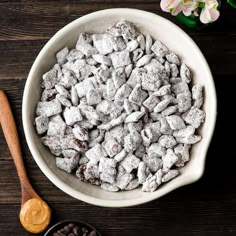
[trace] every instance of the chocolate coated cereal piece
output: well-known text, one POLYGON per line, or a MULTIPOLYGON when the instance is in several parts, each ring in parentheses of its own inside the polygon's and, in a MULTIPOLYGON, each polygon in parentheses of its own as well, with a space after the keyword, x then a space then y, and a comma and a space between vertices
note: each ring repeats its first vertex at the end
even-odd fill
POLYGON ((171 115, 177 111, 178 107, 175 105, 171 106, 170 106, 166 108, 166 109, 161 112, 161 113, 163 116, 167 116, 171 115))
POLYGON ((69 51, 67 47, 65 47, 65 48, 58 52, 56 55, 57 60, 59 64, 63 64, 66 60, 67 54, 68 56, 69 51))
POLYGON ((107 34, 93 34, 92 36, 93 40, 93 44, 100 54, 105 55, 111 53, 113 50, 114 44, 113 37, 111 35, 107 34))
POLYGON ((79 126, 75 126, 77 127, 73 128, 73 133, 76 139, 78 139, 82 141, 88 141, 89 138, 87 129, 84 129, 86 128, 79 126))
POLYGON ((171 92, 171 86, 172 85, 168 84, 166 85, 165 85, 159 88, 159 90, 153 93, 157 96, 163 96, 167 94, 170 94, 171 92))
POLYGON ((152 41, 152 37, 148 34, 146 36, 146 41, 145 50, 146 54, 151 54, 152 41))
POLYGON ((86 97, 87 92, 90 90, 95 88, 94 85, 91 80, 87 79, 88 80, 85 80, 75 85, 76 90, 79 97, 80 98, 84 97, 85 95, 86 97))
POLYGON ((79 107, 76 107, 72 106, 70 107, 66 107, 63 114, 64 116, 65 121, 67 125, 72 125, 77 122, 80 121, 82 121, 82 118, 79 107))
POLYGON ((172 85, 171 89, 172 91, 176 96, 181 93, 189 93, 189 88, 186 82, 182 81, 182 82, 175 84, 172 85))
POLYGON ((63 106, 67 107, 71 107, 72 105, 70 101, 64 96, 60 94, 58 94, 57 93, 56 98, 63 106))
POLYGON ((36 111, 36 115, 38 116, 42 115, 46 115, 48 117, 61 113, 62 109, 61 104, 57 99, 53 99, 53 100, 46 102, 48 101, 43 102, 39 101, 37 105, 36 111))
POLYGON ((169 99, 165 99, 158 103, 154 109, 154 112, 159 113, 163 111, 163 110, 167 108, 167 106, 174 100, 171 98, 167 98, 169 99))
POLYGON ((113 71, 112 76, 113 81, 116 89, 117 89, 126 82, 126 76, 125 71, 123 67, 119 68, 118 68, 113 71))
POLYGON ((107 191, 111 192, 115 192, 119 191, 119 188, 118 187, 108 183, 102 183, 101 186, 101 188, 107 191))
POLYGON ((71 89, 71 101, 73 106, 78 106, 79 102, 79 100, 77 92, 74 86, 72 86, 71 89))
POLYGON ((151 94, 143 103, 143 107, 144 105, 148 110, 150 112, 154 111, 153 110, 160 101, 160 100, 155 94, 151 94))
POLYGON ((57 71, 55 68, 52 68, 51 70, 45 73, 42 77, 43 81, 42 83, 42 87, 46 89, 50 89, 54 87, 55 85, 56 83, 57 85, 59 78, 58 80, 57 71))
POLYGON ((137 42, 138 42, 141 49, 144 50, 145 50, 146 44, 144 36, 141 34, 139 34, 137 38, 137 42))
POLYGON ((141 89, 141 85, 139 84, 137 84, 134 88, 129 96, 129 101, 134 103, 140 106, 142 105, 143 101, 147 98, 148 94, 144 91, 141 89))
POLYGON ((193 135, 195 133, 195 129, 193 126, 189 125, 188 125, 184 128, 179 130, 174 131, 173 134, 174 137, 185 137, 193 135))
POLYGON ((132 174, 125 172, 126 173, 120 172, 119 171, 117 177, 116 182, 116 186, 117 186, 122 190, 124 190, 128 185, 134 177, 132 174))
POLYGON ((157 189, 158 185, 156 181, 156 177, 155 175, 153 176, 148 177, 144 183, 143 182, 142 191, 145 192, 153 192, 157 189))
POLYGON ((154 44, 152 45, 151 49, 155 54, 156 56, 161 58, 165 56, 168 52, 169 51, 168 49, 161 41, 157 40, 156 40, 154 44))
POLYGON ((104 65, 111 66, 111 61, 107 56, 99 54, 95 54, 91 56, 93 57, 93 59, 99 63, 104 65))
POLYGON ((44 89, 41 96, 41 101, 50 101, 54 99, 57 93, 58 92, 54 89, 44 89))
POLYGON ((127 84, 123 84, 117 91, 115 97, 115 101, 120 102, 118 101, 122 102, 123 105, 123 102, 130 94, 132 90, 127 84))
POLYGON ((146 55, 142 56, 138 61, 137 60, 136 67, 141 67, 147 65, 149 63, 153 56, 152 54, 148 55, 146 55))
POLYGON ((150 128, 146 128, 141 131, 141 135, 143 140, 143 145, 147 147, 150 146, 151 142, 152 144, 153 138, 153 134, 151 129, 150 128))
POLYGON ((180 167, 184 166, 186 162, 188 162, 190 158, 189 151, 191 147, 191 145, 187 144, 178 144, 174 149, 175 154, 179 157, 178 163, 177 161, 175 165, 178 167, 180 167))
POLYGON ((71 173, 72 170, 75 169, 78 164, 79 160, 79 156, 78 154, 69 158, 66 157, 64 158, 57 157, 56 159, 56 163, 57 167, 67 172, 67 173, 71 173))
POLYGON ((85 33, 84 33, 80 34, 80 35, 76 45, 76 49, 80 51, 88 57, 94 54, 97 54, 98 52, 98 50, 94 47, 91 45, 92 39, 90 35, 85 33))
POLYGON ((148 155, 144 155, 143 157, 143 161, 150 170, 150 171, 154 173, 158 171, 158 170, 162 168, 162 162, 161 158, 157 157, 149 157, 148 155))
POLYGON ((140 161, 141 160, 134 155, 127 155, 120 163, 121 166, 129 173, 133 172, 131 171, 138 168, 140 161))
POLYGON ((50 136, 59 135, 63 136, 65 133, 66 125, 64 121, 63 120, 60 115, 56 115, 51 117, 49 122, 48 125, 47 135, 50 136))
POLYGON ((106 152, 110 157, 113 157, 121 151, 122 149, 121 145, 115 140, 113 136, 110 135, 112 134, 106 133, 104 143, 103 141, 102 145, 106 152))
POLYGON ((147 153, 150 158, 155 158, 164 156, 166 153, 166 148, 162 146, 158 143, 153 143, 149 146, 151 147, 147 147, 146 150, 147 153))
POLYGON ((171 167, 179 160, 179 158, 174 152, 172 149, 167 149, 167 150, 166 154, 162 157, 163 165, 163 170, 164 172, 168 172, 171 167))
POLYGON ((78 50, 77 49, 74 49, 70 50, 70 51, 66 57, 67 61, 71 62, 78 59, 82 59, 84 56, 84 54, 78 50))
POLYGON ((39 135, 43 134, 44 133, 48 130, 48 123, 49 121, 47 116, 46 115, 43 115, 39 116, 35 118, 36 130, 39 135))
POLYGON ((200 85, 197 84, 193 86, 192 89, 192 97, 194 101, 194 106, 198 108, 200 108, 203 104, 203 87, 204 86, 200 85))
POLYGON ((137 121, 139 122, 135 122, 127 123, 127 127, 130 133, 132 130, 135 130, 139 132, 141 132, 141 131, 143 128, 143 121, 141 120, 137 121))
POLYGON ((59 84, 63 86, 68 89, 72 87, 71 86, 75 85, 77 82, 77 80, 72 72, 65 69, 62 69, 63 73, 63 74, 60 78, 59 84))
POLYGON ((98 163, 100 159, 104 157, 104 159, 106 155, 104 149, 103 151, 103 147, 99 144, 96 144, 96 145, 87 151, 86 150, 85 156, 89 159, 91 163, 97 164, 98 163))
POLYGON ((117 162, 120 162, 126 157, 127 153, 123 148, 122 151, 115 155, 114 158, 117 162))
POLYGON ((147 167, 146 165, 143 161, 139 163, 137 174, 138 180, 140 184, 144 183, 147 178, 149 173, 147 171, 147 167))
POLYGON ((128 116, 127 117, 125 120, 125 123, 128 123, 137 122, 142 118, 145 113, 141 111, 137 111, 132 113, 128 116))
POLYGON ((205 112, 204 112, 198 108, 196 107, 192 107, 185 118, 186 123, 190 124, 191 125, 196 128, 198 128, 201 124, 202 123, 204 122, 205 118, 205 112))
POLYGON ((176 115, 169 115, 171 116, 167 116, 166 119, 170 126, 172 130, 177 130, 184 129, 186 126, 184 122, 181 118, 180 116, 176 115))
POLYGON ((132 40, 128 42, 126 48, 127 51, 131 52, 135 50, 139 45, 140 44, 136 41, 138 40, 132 40))
POLYGON ((169 63, 172 63, 177 65, 178 67, 180 65, 180 61, 178 57, 175 53, 171 52, 167 54, 166 53, 166 58, 169 63))
POLYGON ((113 79, 108 79, 106 84, 107 86, 107 90, 106 90, 108 98, 111 100, 114 100, 114 96, 115 96, 117 90, 113 81, 113 79))
POLYGON ((133 51, 133 57, 132 58, 133 62, 135 62, 139 60, 143 55, 144 53, 142 49, 141 48, 137 48, 137 49, 133 51))
POLYGON ((184 82, 185 81, 186 83, 190 83, 191 79, 191 73, 188 67, 184 64, 182 64, 180 68, 180 75, 184 82))
POLYGON ((170 170, 165 174, 163 175, 162 180, 163 183, 167 182, 179 175, 179 171, 177 170, 170 170))
POLYGON ((67 89, 65 89, 62 85, 56 84, 55 87, 56 91, 63 96, 67 98, 70 98, 71 97, 70 94, 67 89))
POLYGON ((176 137, 176 141, 179 143, 186 144, 194 144, 200 141, 201 140, 201 136, 197 135, 190 135, 192 136, 182 137, 176 137))
POLYGON ((101 158, 99 164, 100 179, 105 182, 112 184, 115 182, 116 174, 117 174, 116 167, 117 163, 114 159, 106 158, 101 158))
POLYGON ((131 102, 127 99, 125 99, 124 102, 124 108, 126 112, 128 115, 132 113, 134 111, 140 110, 139 109, 138 105, 131 102))
POLYGON ((150 73, 146 74, 146 75, 142 77, 142 89, 150 91, 157 91, 160 87, 162 83, 160 79, 158 74, 150 73))
POLYGON ((55 155, 56 156, 60 156, 62 153, 62 149, 61 145, 60 138, 59 136, 47 136, 47 135, 41 138, 42 143, 50 149, 51 153, 55 155))
POLYGON ((111 54, 110 55, 110 59, 111 57, 112 64, 114 67, 115 68, 122 67, 130 64, 131 62, 130 56, 128 51, 126 50, 119 52, 115 52, 111 54))
POLYGON ((100 103, 101 101, 101 95, 97 89, 92 89, 88 91, 86 95, 88 105, 95 105, 100 103))
POLYGON ((170 148, 174 147, 177 143, 174 137, 170 135, 162 135, 159 139, 159 141, 160 145, 166 148, 170 148))
POLYGON ((179 112, 184 112, 190 109, 191 107, 191 95, 188 91, 187 93, 181 93, 177 95, 178 107, 179 112))
POLYGON ((141 83, 142 77, 145 75, 146 71, 144 68, 135 68, 132 72, 128 80, 127 79, 127 83, 130 87, 134 88, 138 83, 141 83))
POLYGON ((134 65, 130 64, 126 66, 125 69, 126 78, 130 78, 129 77, 132 71, 133 67, 133 66, 134 65))
POLYGON ((132 190, 138 187, 139 186, 139 182, 137 178, 132 180, 131 180, 127 186, 126 186, 125 190, 132 190))
POLYGON ((141 144, 142 140, 142 138, 138 131, 135 130, 131 130, 130 132, 131 133, 127 135, 124 140, 124 148, 127 152, 134 151, 135 151, 140 144, 141 144))

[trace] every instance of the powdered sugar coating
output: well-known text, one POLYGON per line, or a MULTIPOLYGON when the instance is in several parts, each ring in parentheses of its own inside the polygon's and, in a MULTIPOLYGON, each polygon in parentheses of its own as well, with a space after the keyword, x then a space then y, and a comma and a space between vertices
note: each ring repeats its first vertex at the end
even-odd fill
POLYGON ((104 190, 114 192, 134 189, 141 185, 144 192, 153 192, 162 184, 171 180, 181 174, 180 168, 186 165, 190 158, 191 145, 201 140, 201 136, 195 133, 205 119, 205 113, 201 108, 203 104, 203 85, 194 84, 194 79, 188 66, 182 63, 180 57, 173 52, 161 41, 138 32, 133 24, 124 20, 117 23, 104 32, 92 34, 84 33, 80 34, 75 49, 63 48, 56 54, 57 62, 51 69, 42 76, 42 96, 37 105, 35 123, 37 133, 41 136, 42 143, 49 148, 52 154, 56 156, 56 165, 61 169, 69 173, 75 173, 79 180, 100 186, 104 190))

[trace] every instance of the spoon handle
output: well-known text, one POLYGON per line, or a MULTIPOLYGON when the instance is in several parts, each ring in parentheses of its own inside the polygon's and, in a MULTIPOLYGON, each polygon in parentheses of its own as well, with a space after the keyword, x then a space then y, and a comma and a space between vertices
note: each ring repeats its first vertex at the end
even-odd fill
POLYGON ((22 194, 22 205, 28 200, 32 197, 38 197, 37 193, 34 191, 30 183, 25 170, 22 155, 19 139, 14 118, 12 113, 11 108, 5 93, 1 90, 0 91, 0 121, 5 138, 9 148, 11 154, 15 164, 20 181, 22 194))

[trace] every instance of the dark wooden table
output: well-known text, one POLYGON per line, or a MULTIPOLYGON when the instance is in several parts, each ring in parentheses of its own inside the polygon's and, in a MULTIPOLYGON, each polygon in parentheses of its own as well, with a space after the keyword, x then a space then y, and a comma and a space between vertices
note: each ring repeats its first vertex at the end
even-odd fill
MULTIPOLYGON (((104 236, 133 235, 156 235, 163 236, 182 235, 217 236, 236 235, 236 162, 235 113, 236 75, 236 10, 226 5, 222 6, 221 17, 213 26, 200 31, 190 30, 183 26, 168 14, 161 12, 158 0, 48 0, 14 0, 10 1, 0 0, 0 88, 6 91, 13 109, 22 143, 25 164, 32 184, 37 191, 50 205, 54 213, 54 222, 65 219, 81 219, 89 222, 98 228, 104 236), (207 59, 214 75, 218 98, 218 115, 215 133, 207 157, 205 174, 201 180, 196 183, 177 190, 153 202, 139 206, 120 209, 103 208, 90 205, 72 198, 55 187, 42 173, 31 156, 24 137, 21 118, 21 107, 23 90, 27 75, 33 62, 40 50, 54 33, 68 23, 81 16, 94 11, 113 7, 126 7, 142 9, 156 13, 168 18, 179 25, 192 37, 199 46, 207 59)), ((14 165, 1 131, 0 132, 0 236, 30 235, 21 228, 18 218, 20 207, 20 188, 14 165)))

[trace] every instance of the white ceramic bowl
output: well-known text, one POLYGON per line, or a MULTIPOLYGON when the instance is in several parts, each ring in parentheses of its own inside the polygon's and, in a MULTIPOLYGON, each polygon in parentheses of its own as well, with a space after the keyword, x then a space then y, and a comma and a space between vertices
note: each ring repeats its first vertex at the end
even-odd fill
POLYGON ((169 21, 157 15, 144 11, 132 9, 110 9, 92 13, 77 19, 60 30, 51 38, 38 55, 32 67, 28 76, 24 91, 22 112, 23 116, 23 123, 26 139, 31 152, 36 162, 45 175, 59 188, 68 194, 78 199, 92 204, 109 207, 122 207, 136 205, 151 201, 160 197, 179 187, 195 182, 203 175, 207 150, 213 133, 216 119, 216 96, 214 84, 211 72, 205 59, 200 50, 189 36, 178 27, 169 21), (98 187, 80 181, 74 176, 66 173, 56 168, 55 161, 53 156, 46 147, 42 145, 40 139, 35 131, 34 124, 34 112, 41 93, 40 86, 42 74, 49 70, 55 62, 55 53, 66 46, 70 48, 74 47, 80 33, 83 32, 95 33, 102 32, 109 26, 123 19, 132 22, 137 26, 138 30, 144 33, 148 33, 164 42, 169 48, 179 55, 183 63, 188 65, 193 73, 194 83, 204 84, 205 92, 204 110, 206 113, 206 120, 199 132, 203 138, 200 142, 193 147, 191 151, 191 160, 181 171, 181 175, 160 187, 158 190, 152 193, 145 193, 138 189, 130 191, 124 191, 116 193, 106 192, 98 187))

